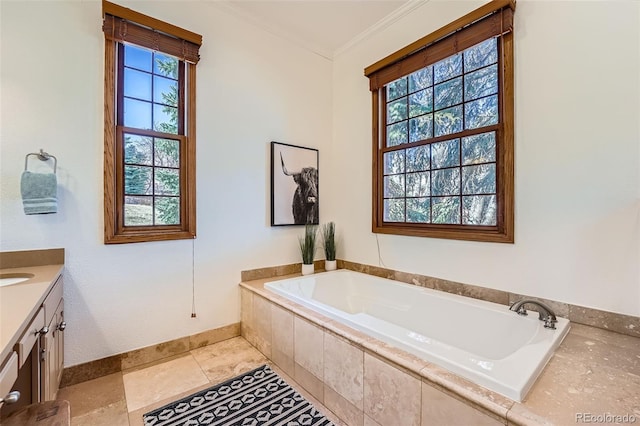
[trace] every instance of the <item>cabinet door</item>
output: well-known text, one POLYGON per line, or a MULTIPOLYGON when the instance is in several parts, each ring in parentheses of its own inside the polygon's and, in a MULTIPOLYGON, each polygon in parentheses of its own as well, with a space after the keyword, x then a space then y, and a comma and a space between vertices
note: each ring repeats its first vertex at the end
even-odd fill
POLYGON ((63 302, 62 299, 51 319, 49 326, 49 332, 44 335, 43 344, 41 353, 42 369, 42 381, 41 388, 43 401, 55 400, 62 375, 64 359, 64 329, 67 325, 64 323, 63 302))
POLYGON ((64 366, 64 331, 66 327, 66 323, 64 319, 64 299, 61 300, 56 311, 56 316, 57 324, 54 333, 54 341, 56 356, 55 355, 54 371, 52 374, 54 394, 56 394, 60 384, 64 366))
POLYGON ((52 369, 55 364, 55 338, 54 336, 56 324, 57 324, 55 315, 54 314, 48 326, 48 332, 42 336, 41 343, 41 400, 44 401, 55 399, 55 391, 53 391, 52 369))

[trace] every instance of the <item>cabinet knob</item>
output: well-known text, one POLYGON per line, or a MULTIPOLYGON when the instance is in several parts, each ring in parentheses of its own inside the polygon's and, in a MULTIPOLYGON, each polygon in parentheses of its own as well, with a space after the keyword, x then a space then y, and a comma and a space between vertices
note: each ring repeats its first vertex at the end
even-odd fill
POLYGON ((49 331, 49 327, 47 326, 45 326, 38 332, 42 335, 44 335, 48 333, 49 331))
POLYGON ((20 398, 20 396, 21 396, 19 391, 12 391, 4 397, 5 398, 0 399, 0 403, 12 404, 17 402, 20 398))
POLYGON ((58 330, 60 331, 64 331, 66 327, 67 326, 66 321, 62 321, 58 326, 58 330))

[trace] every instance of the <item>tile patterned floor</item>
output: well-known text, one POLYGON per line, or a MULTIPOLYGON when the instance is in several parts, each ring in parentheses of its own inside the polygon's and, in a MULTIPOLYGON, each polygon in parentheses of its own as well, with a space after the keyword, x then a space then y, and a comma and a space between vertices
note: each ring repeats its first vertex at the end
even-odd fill
POLYGON ((72 426, 143 426, 142 415, 147 412, 183 397, 209 387, 267 363, 282 377, 337 425, 342 424, 332 413, 299 386, 281 370, 272 364, 242 337, 238 337, 193 350, 183 355, 169 358, 159 362, 117 373, 61 389, 58 394, 58 399, 69 400, 71 407, 72 426))

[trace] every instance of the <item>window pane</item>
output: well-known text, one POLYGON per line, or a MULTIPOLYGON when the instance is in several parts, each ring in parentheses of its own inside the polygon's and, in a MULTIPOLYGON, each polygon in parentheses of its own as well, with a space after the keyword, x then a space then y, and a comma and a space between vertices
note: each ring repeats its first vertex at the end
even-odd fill
POLYGON ((463 197, 463 224, 478 225, 495 226, 497 222, 496 215, 497 210, 496 195, 486 195, 484 196, 469 196, 463 197))
POLYGON ((151 103, 147 102, 124 98, 124 126, 141 129, 151 129, 151 103))
POLYGON ((155 194, 160 195, 180 195, 180 178, 178 169, 156 168, 155 171, 155 194))
POLYGON ((498 123, 498 100, 497 95, 479 99, 465 104, 465 121, 466 129, 473 129, 491 125, 498 123))
POLYGON ((180 155, 179 151, 180 141, 178 140, 165 139, 155 138, 155 166, 174 167, 180 167, 180 155))
POLYGON ((432 198, 432 223, 443 224, 460 224, 460 197, 443 197, 441 198, 432 198))
POLYGON ((452 139, 454 140, 445 141, 432 144, 432 168, 436 169, 455 166, 459 166, 459 156, 460 154, 459 139, 452 139))
POLYGON ((175 79, 178 79, 178 59, 159 53, 154 53, 154 73, 157 74, 175 79))
POLYGON ((124 64, 127 67, 131 67, 139 69, 144 71, 151 72, 152 70, 152 52, 148 50, 136 46, 124 44, 125 61, 124 64))
POLYGON ((481 97, 497 93, 498 91, 498 82, 497 65, 493 65, 465 75, 465 100, 472 100, 481 97))
POLYGON ((430 145, 424 145, 419 147, 411 148, 406 150, 406 166, 407 172, 429 170, 430 166, 430 145))
POLYGON ((151 74, 127 68, 124 68, 124 96, 150 101, 151 101, 151 74))
POLYGON ((435 136, 441 136, 462 131, 462 105, 436 112, 434 117, 435 125, 435 136))
POLYGON ((127 195, 152 195, 152 167, 134 166, 125 165, 124 170, 125 175, 124 178, 124 193, 127 195))
POLYGON ((153 214, 152 197, 139 197, 126 196, 124 206, 124 226, 149 226, 153 225, 153 214))
POLYGON ((384 161, 384 174, 391 174, 404 173, 405 150, 400 150, 398 151, 388 152, 383 155, 384 161))
POLYGON ((460 170, 458 167, 453 169, 445 169, 432 171, 431 193, 435 196, 448 195, 460 195, 460 170))
POLYGON ((405 178, 404 175, 393 175, 389 176, 384 176, 384 198, 393 198, 404 197, 405 193, 404 182, 405 178))
POLYGON ((464 63, 466 72, 471 71, 490 64, 496 63, 498 59, 496 37, 488 40, 470 48, 463 52, 464 54, 464 63))
POLYGON ((140 164, 151 165, 152 157, 152 138, 131 134, 124 134, 124 159, 125 163, 134 164, 140 164))
POLYGON ((496 149, 495 132, 490 132, 462 138, 463 160, 463 165, 490 162, 496 162, 496 149))
POLYGON ((429 65, 429 67, 419 70, 410 75, 409 76, 409 92, 411 93, 419 90, 424 89, 433 85, 432 72, 433 74, 433 67, 429 65))
POLYGON ((462 176, 463 194, 488 194, 496 192, 496 166, 493 164, 485 164, 474 166, 467 166, 462 168, 462 176))
POLYGON ((163 132, 168 133, 177 134, 178 132, 177 124, 178 114, 178 109, 176 108, 160 105, 154 105, 153 109, 154 117, 154 130, 163 132))
POLYGON ((384 207, 383 220, 386 222, 404 222, 405 220, 404 211, 405 213, 405 199, 385 199, 384 202, 384 207))
POLYGON ((177 81, 158 76, 154 76, 154 86, 153 101, 156 103, 160 103, 169 105, 174 106, 178 106, 178 83, 177 81))
POLYGON ((397 100, 387 104, 387 124, 395 123, 396 122, 407 119, 407 97, 404 97, 397 100))
POLYGON ((433 109, 433 88, 429 88, 415 93, 409 96, 409 116, 413 117, 431 112, 433 109))
POLYGON ((459 53, 443 60, 433 65, 434 69, 434 83, 439 83, 443 81, 459 75, 462 73, 462 55, 463 54, 459 53))
POLYGON ((410 173, 406 175, 406 190, 407 196, 417 197, 428 196, 430 195, 430 176, 429 172, 424 172, 420 173, 410 173))
POLYGON ((428 114, 422 116, 410 119, 409 123, 410 129, 410 137, 409 141, 414 142, 433 137, 433 114, 428 114))
POLYGON ((441 84, 435 86, 435 109, 437 110, 457 104, 462 103, 462 77, 459 77, 441 84))
POLYGON ((180 224, 180 197, 155 197, 155 225, 175 225, 180 224))
POLYGON ((430 222, 430 198, 417 198, 413 199, 407 199, 407 222, 417 222, 426 223, 430 222))
POLYGON ((390 83, 386 86, 387 88, 387 101, 390 101, 406 95, 407 95, 407 77, 402 78, 390 83))
POLYGON ((395 146, 401 144, 407 143, 407 122, 403 121, 389 126, 387 126, 387 147, 395 146))

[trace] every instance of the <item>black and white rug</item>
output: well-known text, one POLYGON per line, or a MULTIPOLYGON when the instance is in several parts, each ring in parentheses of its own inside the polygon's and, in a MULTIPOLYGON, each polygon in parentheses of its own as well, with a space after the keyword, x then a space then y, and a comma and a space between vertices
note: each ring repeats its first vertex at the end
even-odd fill
POLYGON ((143 415, 145 426, 159 426, 240 425, 244 426, 265 425, 279 425, 296 426, 301 425, 324 426, 335 426, 328 419, 272 370, 267 364, 254 370, 179 400, 143 415))

